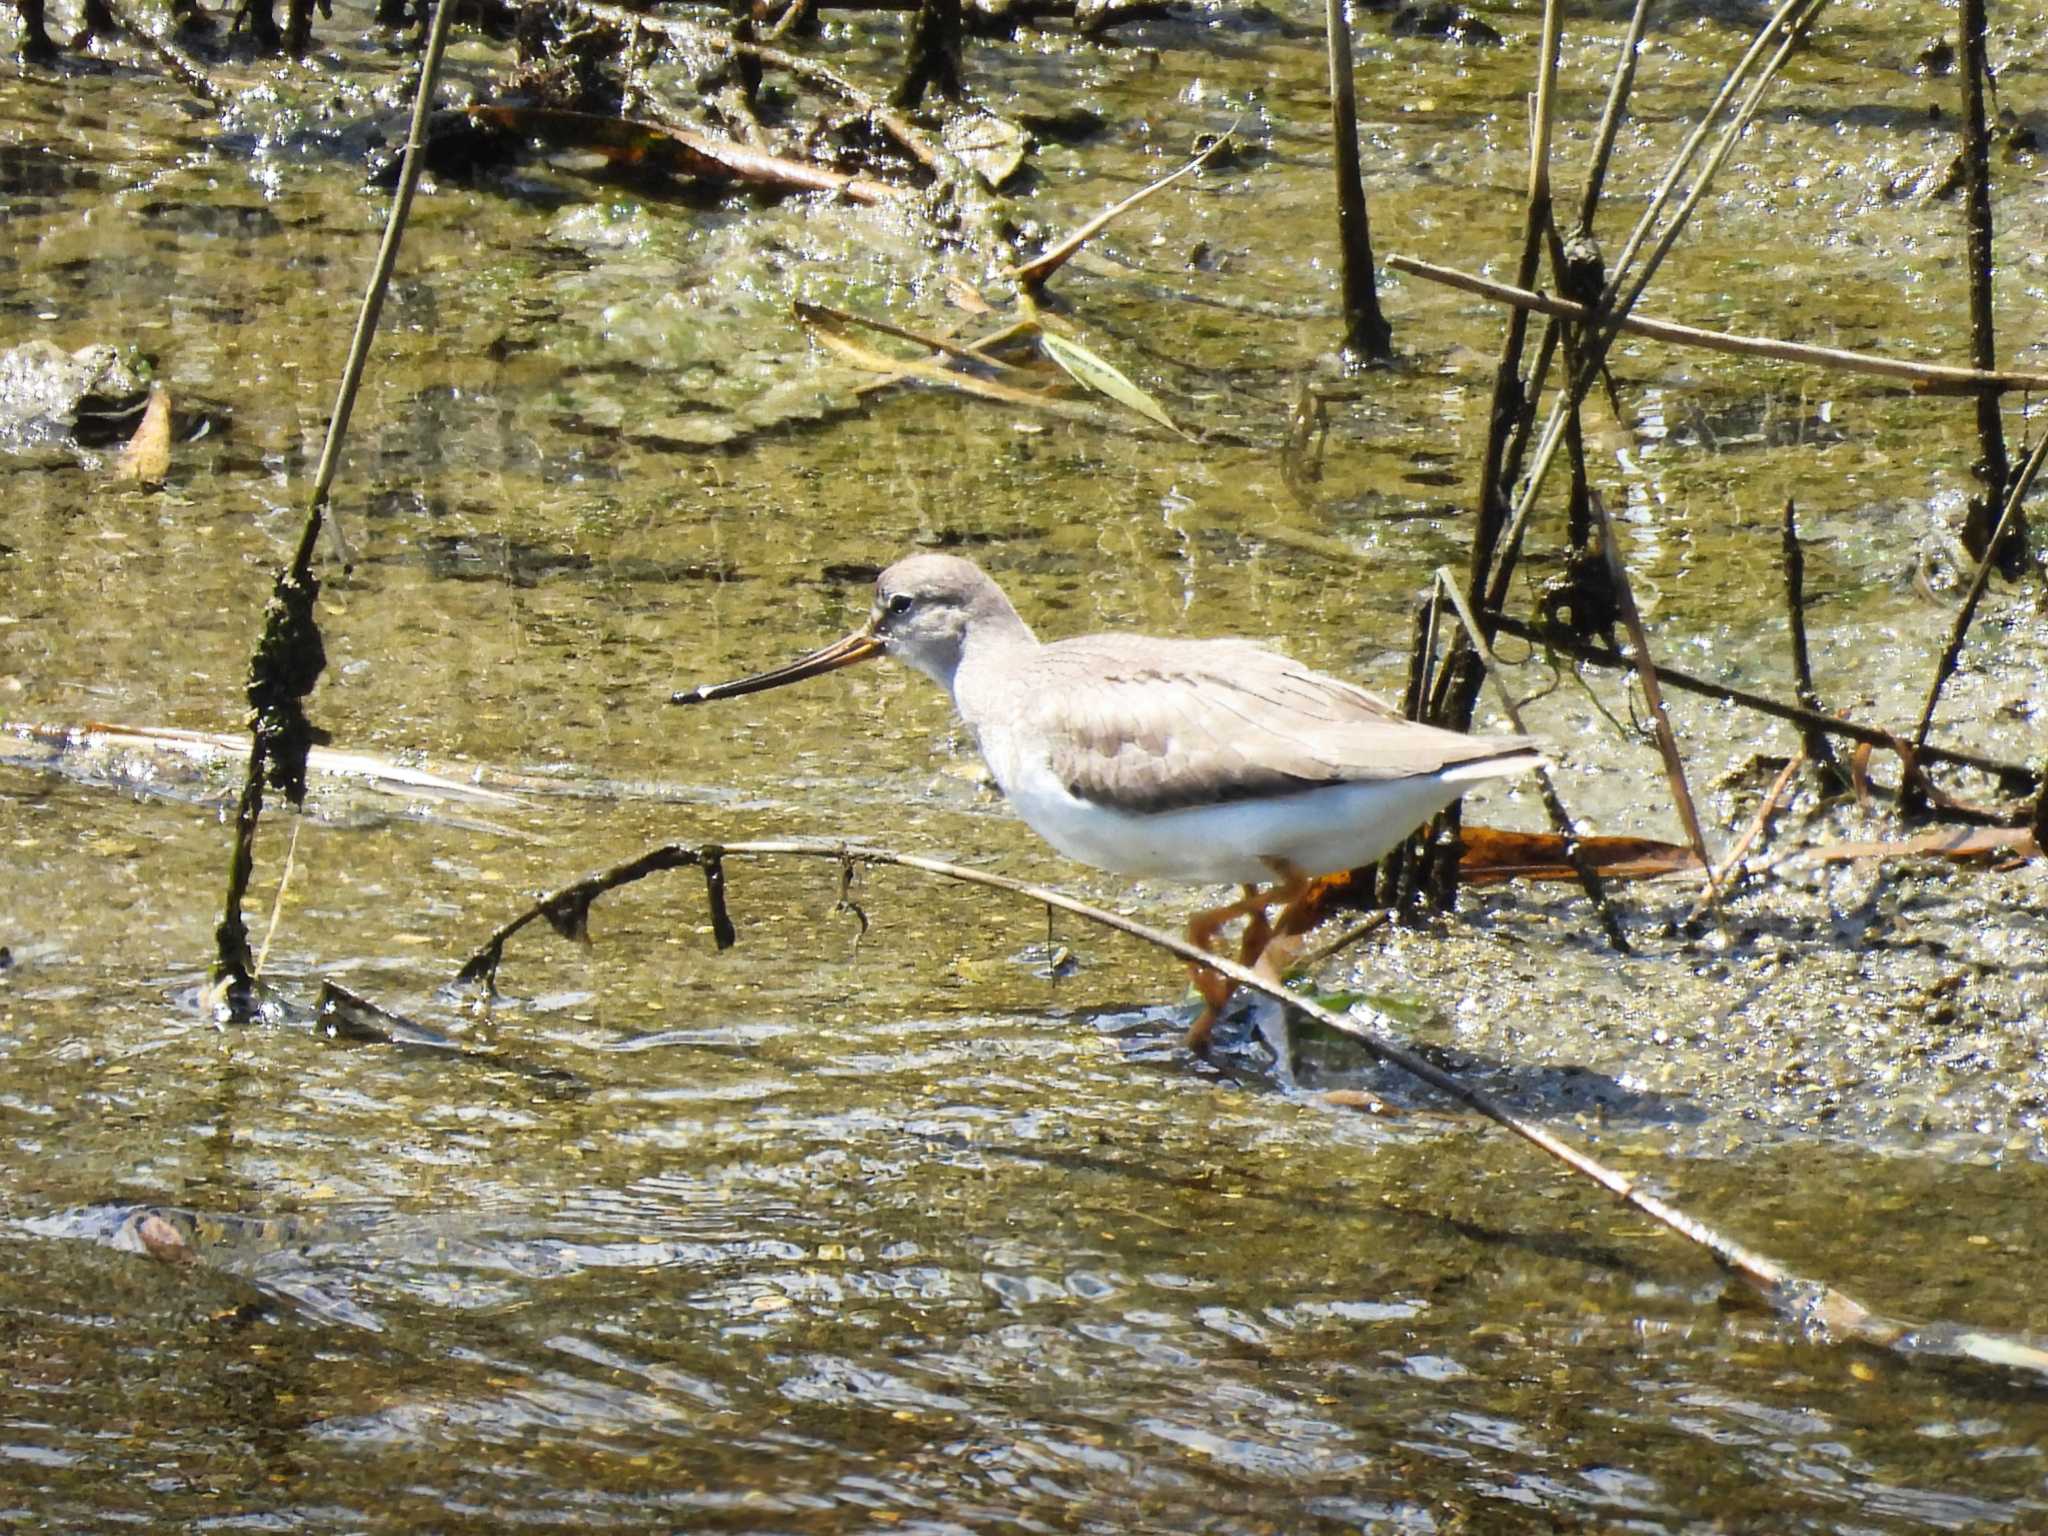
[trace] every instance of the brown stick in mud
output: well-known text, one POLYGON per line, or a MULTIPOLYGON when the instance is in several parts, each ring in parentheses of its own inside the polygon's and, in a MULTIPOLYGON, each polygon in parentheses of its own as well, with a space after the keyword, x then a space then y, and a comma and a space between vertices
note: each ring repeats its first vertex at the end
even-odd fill
POLYGON ((1675 807, 1692 849, 1707 873, 1709 905, 1719 904, 1720 890, 1685 771, 1682 756, 1663 700, 1658 671, 1650 655, 1647 634, 1603 499, 1593 497, 1593 509, 1620 616, 1631 641, 1633 667, 1652 715, 1655 735, 1675 807))
POLYGON ((919 106, 927 89, 936 88, 943 99, 956 102, 965 96, 963 57, 963 21, 961 0, 920 0, 911 30, 909 66, 892 102, 896 107, 907 110, 919 106))
MULTIPOLYGON (((1784 509, 1780 536, 1796 697, 1803 707, 1817 714, 1824 713, 1813 680, 1805 621, 1804 554, 1797 534, 1795 501, 1788 496, 1784 509)), ((1803 753, 1821 777, 1824 793, 1835 794, 1847 791, 1848 783, 1825 733, 1809 726, 1802 728, 1803 753)))

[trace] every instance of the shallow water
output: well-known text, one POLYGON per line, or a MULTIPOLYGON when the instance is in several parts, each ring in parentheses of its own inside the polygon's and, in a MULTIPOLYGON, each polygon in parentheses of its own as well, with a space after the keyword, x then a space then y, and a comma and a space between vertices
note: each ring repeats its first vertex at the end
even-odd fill
MULTIPOLYGON (((1176 1048, 1192 1010, 1177 965, 1063 919, 1069 964, 1048 980, 1042 910, 897 871, 869 870, 845 913, 830 864, 732 861, 737 948, 717 954, 694 871, 606 897, 583 948, 531 929, 512 942, 490 1007, 448 988, 463 958, 532 895, 663 841, 854 835, 988 865, 1169 924, 1201 898, 1064 866, 990 797, 942 698, 887 667, 685 715, 668 691, 777 662, 859 620, 874 567, 919 544, 982 559, 1047 635, 1117 627, 1268 636, 1315 664, 1398 690, 1414 590, 1463 551, 1497 317, 1409 279, 1386 284, 1403 365, 1336 401, 1319 481, 1287 473, 1287 416, 1334 336, 1315 10, 1273 18, 1201 12, 1075 47, 1059 32, 973 48, 977 87, 1008 111, 1085 103, 1108 125, 1092 142, 1044 145, 1015 211, 1059 232, 1233 123, 1251 150, 1114 228, 1100 264, 1057 281, 1076 328, 1206 438, 1089 426, 926 392, 870 399, 787 318, 791 293, 938 326, 948 276, 987 280, 986 262, 877 212, 676 197, 541 159, 421 198, 335 499, 357 563, 324 572, 328 667, 313 708, 340 746, 486 780, 509 804, 318 784, 310 816, 265 824, 256 929, 289 863, 265 967, 286 1007, 273 1023, 219 1032, 197 1007, 226 853, 222 773, 143 759, 0 766, 0 1227, 13 1364, 0 1393, 1 1512, 25 1525, 437 1530, 519 1524, 750 1530, 2026 1530, 2046 1524, 2040 1384, 1993 1370, 1833 1346, 1756 1307, 1676 1239, 1325 1040, 1300 1042, 1304 1083, 1372 1087, 1409 1111, 1382 1120, 1284 1092, 1251 1042, 1210 1069, 1176 1048), (438 1029, 458 1050, 331 1042, 309 1021, 323 979, 438 1029), (147 1256, 152 1215, 196 1257, 147 1256)), ((1679 933, 1692 888, 1624 889, 1634 957, 1613 956, 1572 894, 1516 887, 1468 893, 1456 915, 1379 934, 1316 979, 1385 994, 1415 1041, 1743 1241, 1894 1316, 2039 1333, 2048 892, 2036 867, 1789 865, 1736 898, 1724 932, 1679 933)), ((149 73, 0 74, 6 337, 139 345, 214 431, 178 448, 168 489, 146 496, 50 448, 0 461, 0 707, 9 723, 106 721, 228 731, 270 573, 288 555, 383 204, 360 176, 364 119, 399 104, 398 60, 345 8, 309 67, 222 65, 252 92, 220 126, 149 73)), ((1909 723, 1949 621, 1950 539, 1974 448, 1966 404, 1630 343, 1599 465, 1661 654, 1686 668, 1789 694, 1776 548, 1783 498, 1801 509, 1821 692, 1864 720, 1909 723)), ((1833 12, 1654 291, 1673 318, 1953 361, 1966 352, 1954 206, 1921 195, 1952 154, 1953 83, 1912 74, 1923 19, 1875 5, 1833 12)), ((1428 259, 1510 270, 1534 15, 1496 11, 1500 51, 1359 33, 1376 243, 1428 259)), ((1659 770, 1615 684, 1514 668, 1566 794, 1600 831, 1677 835, 1659 770)), ((2032 590, 1995 590, 1939 734, 2000 758, 2039 757, 2044 627, 2032 590)), ((1753 18, 1710 13, 1654 30, 1604 232, 1610 244, 1753 18)), ((1682 699, 1673 710, 1717 848, 1745 824, 1790 733, 1682 699)), ((2048 204, 2028 158, 2000 161, 2001 331, 2011 366, 2044 368, 2037 308, 2048 204)), ((1569 43, 1567 158, 1590 136, 1615 23, 1569 43)), ((1887 819, 1803 792, 1774 847, 1889 835, 1887 819)), ((2039 38, 1999 36, 2003 102, 2038 129, 2039 38)), ((869 18, 827 29, 844 65, 885 79, 894 34, 869 18)), ((1473 820, 1540 826, 1527 792, 1492 791, 1473 820)), ((458 85, 499 61, 466 41, 458 85)))

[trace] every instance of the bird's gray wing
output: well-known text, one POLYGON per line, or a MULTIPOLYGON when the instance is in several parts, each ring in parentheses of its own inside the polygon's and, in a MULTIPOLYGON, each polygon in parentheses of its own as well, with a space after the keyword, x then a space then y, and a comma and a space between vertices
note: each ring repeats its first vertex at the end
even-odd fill
POLYGON ((1104 636, 1058 642, 1039 653, 1034 686, 1021 701, 1020 728, 1044 733, 1051 769, 1077 798, 1138 813, 1300 792, 1341 782, 1383 780, 1435 773, 1454 764, 1527 753, 1534 746, 1527 738, 1468 736, 1408 722, 1376 695, 1246 641, 1146 641, 1137 648, 1126 637, 1104 636))

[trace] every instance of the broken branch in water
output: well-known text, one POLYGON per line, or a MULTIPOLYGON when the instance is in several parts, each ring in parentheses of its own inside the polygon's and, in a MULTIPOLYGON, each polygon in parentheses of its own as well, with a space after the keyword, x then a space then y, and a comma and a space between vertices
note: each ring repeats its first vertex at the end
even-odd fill
POLYGON ((467 108, 467 120, 499 132, 588 150, 615 164, 632 164, 680 176, 748 184, 801 192, 829 192, 867 206, 901 202, 910 194, 887 184, 805 161, 771 154, 728 139, 721 139, 678 126, 581 112, 501 104, 480 104, 467 108))
POLYGON ((1151 183, 1088 220, 1063 239, 1036 257, 1013 268, 1009 276, 1026 289, 1036 288, 1081 250, 1086 242, 1115 219, 1169 186, 1201 169, 1230 142, 1228 133, 1219 136, 1183 167, 1151 183))
POLYGON ((853 864, 893 866, 1009 893, 1070 913, 1226 975, 1240 987, 1267 995, 1358 1044, 1374 1059, 1406 1072, 1531 1144, 1710 1255, 1780 1314, 1811 1334, 1894 1350, 1900 1354, 1962 1357, 2048 1376, 2048 1349, 2020 1336, 1990 1334, 1946 1324, 1912 1325, 1880 1315, 1831 1286, 1794 1273, 1762 1254, 1749 1249, 1646 1190, 1641 1183, 1509 1109, 1502 1102, 1362 1024, 1291 991, 1268 977, 1183 939, 1038 885, 874 845, 820 840, 766 840, 726 844, 666 844, 549 895, 496 931, 461 969, 462 980, 488 982, 496 973, 507 940, 538 917, 577 937, 585 931, 590 905, 604 892, 664 869, 720 865, 733 857, 795 857, 831 860, 845 869, 853 864))
POLYGON ((635 28, 699 47, 705 47, 760 61, 833 91, 882 129, 907 153, 935 175, 953 163, 953 158, 936 147, 901 115, 833 69, 785 50, 738 39, 713 27, 679 18, 655 16, 597 0, 570 0, 577 11, 624 28, 635 28))

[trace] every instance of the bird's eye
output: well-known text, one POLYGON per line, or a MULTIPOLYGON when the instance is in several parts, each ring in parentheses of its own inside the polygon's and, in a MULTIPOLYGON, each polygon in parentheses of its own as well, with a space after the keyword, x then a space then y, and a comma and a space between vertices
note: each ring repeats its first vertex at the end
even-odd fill
POLYGON ((913 605, 913 597, 906 593, 899 593, 888 598, 886 605, 887 611, 893 615, 902 615, 910 611, 913 605))

